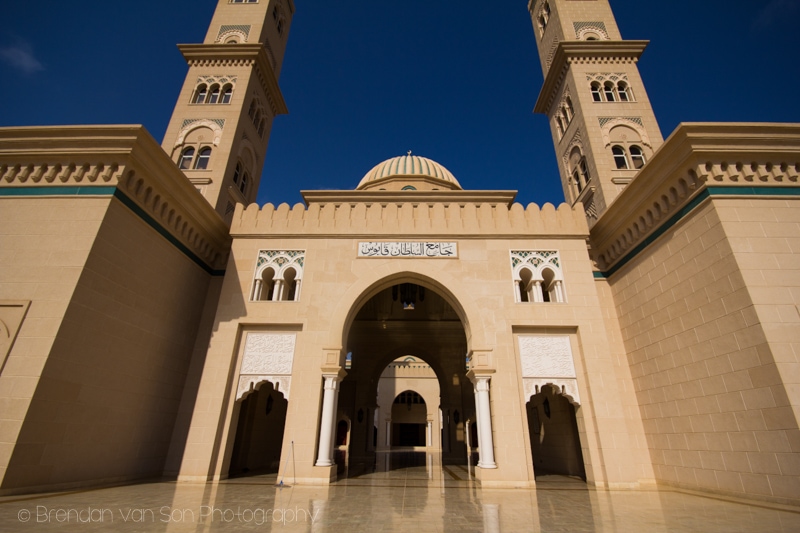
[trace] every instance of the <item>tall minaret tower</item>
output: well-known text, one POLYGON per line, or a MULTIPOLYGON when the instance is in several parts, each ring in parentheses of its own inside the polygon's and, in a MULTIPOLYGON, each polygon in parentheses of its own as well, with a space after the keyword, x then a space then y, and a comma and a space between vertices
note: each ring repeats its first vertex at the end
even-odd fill
POLYGON ((255 200, 274 116, 288 112, 277 82, 292 18, 295 8, 292 0, 219 0, 207 34, 203 44, 178 45, 188 63, 189 70, 162 144, 164 149, 222 217, 229 222, 236 202, 248 204, 255 200))
POLYGON ((636 64, 648 41, 622 41, 608 0, 530 0, 528 6, 532 19, 545 80, 534 111, 549 116, 566 202, 573 204, 581 201, 586 209, 588 221, 592 225, 619 193, 634 177, 661 144, 663 140, 636 64))

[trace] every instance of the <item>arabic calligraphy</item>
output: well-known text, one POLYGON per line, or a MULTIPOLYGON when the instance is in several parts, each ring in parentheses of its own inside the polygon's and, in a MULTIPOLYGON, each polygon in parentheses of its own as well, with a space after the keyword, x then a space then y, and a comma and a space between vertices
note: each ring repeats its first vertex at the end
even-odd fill
POLYGON ((457 243, 453 242, 360 242, 358 249, 358 257, 399 257, 438 258, 457 257, 457 243))

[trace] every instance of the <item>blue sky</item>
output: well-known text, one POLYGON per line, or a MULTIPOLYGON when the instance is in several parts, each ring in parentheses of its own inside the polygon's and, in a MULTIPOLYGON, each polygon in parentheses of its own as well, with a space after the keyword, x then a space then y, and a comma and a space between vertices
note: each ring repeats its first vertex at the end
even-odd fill
MULTIPOLYGON (((409 150, 445 165, 467 189, 519 189, 518 202, 563 202, 547 118, 531 114, 542 82, 534 35, 524 0, 378 0, 346 2, 297 0, 280 84, 291 114, 275 119, 258 202, 300 202, 300 189, 352 189, 373 165, 409 150)), ((131 2, 41 0, 5 3, 0 38, 0 125, 142 123, 160 142, 187 69, 174 44, 202 42, 217 0, 139 0, 131 2)), ((800 49, 794 36, 800 15, 800 0, 708 0, 661 2, 610 0, 624 39, 650 39, 651 43, 638 65, 665 138, 679 122, 717 121, 800 122, 800 49)))

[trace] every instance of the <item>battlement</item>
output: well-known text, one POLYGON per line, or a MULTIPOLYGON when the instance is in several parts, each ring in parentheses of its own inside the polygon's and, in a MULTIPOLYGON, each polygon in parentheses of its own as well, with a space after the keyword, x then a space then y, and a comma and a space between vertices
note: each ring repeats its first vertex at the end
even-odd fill
POLYGON ((519 202, 509 206, 501 203, 451 202, 392 202, 311 203, 308 207, 299 203, 292 207, 284 203, 276 208, 273 204, 244 206, 237 205, 231 229, 233 237, 258 236, 394 235, 424 236, 443 235, 455 236, 530 237, 562 236, 585 237, 589 234, 582 204, 577 204, 575 208, 563 203, 557 208, 548 203, 541 208, 533 203, 524 208, 519 202))

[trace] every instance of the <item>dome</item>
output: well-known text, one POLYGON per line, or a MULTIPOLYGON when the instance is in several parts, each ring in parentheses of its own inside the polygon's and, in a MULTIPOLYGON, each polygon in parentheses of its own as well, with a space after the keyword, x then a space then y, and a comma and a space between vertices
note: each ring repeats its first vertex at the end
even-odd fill
POLYGON ((427 183, 426 189, 432 186, 441 186, 444 190, 461 189, 460 185, 452 173, 440 164, 430 159, 410 154, 389 159, 377 165, 364 176, 358 185, 357 190, 377 188, 380 184, 384 184, 389 181, 408 182, 404 189, 416 189, 416 183, 427 183), (397 180, 391 178, 402 178, 397 180))

